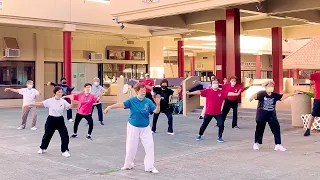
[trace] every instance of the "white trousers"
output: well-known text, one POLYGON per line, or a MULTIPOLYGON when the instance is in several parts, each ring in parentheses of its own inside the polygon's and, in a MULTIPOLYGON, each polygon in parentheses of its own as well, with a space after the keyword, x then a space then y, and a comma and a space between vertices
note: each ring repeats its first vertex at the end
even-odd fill
POLYGON ((154 145, 152 133, 150 126, 143 128, 139 128, 132 126, 129 122, 127 125, 127 129, 126 150, 126 154, 124 167, 127 168, 133 168, 134 166, 134 160, 137 152, 139 141, 141 138, 141 142, 144 147, 145 152, 146 154, 144 160, 145 171, 151 171, 155 169, 154 164, 154 145))
POLYGON ((205 103, 201 113, 201 116, 204 117, 206 109, 206 101, 205 103))

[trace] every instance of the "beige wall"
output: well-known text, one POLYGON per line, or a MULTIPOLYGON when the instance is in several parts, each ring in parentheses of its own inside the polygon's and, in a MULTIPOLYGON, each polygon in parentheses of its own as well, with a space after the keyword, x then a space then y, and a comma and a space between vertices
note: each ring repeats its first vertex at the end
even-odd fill
POLYGON ((195 58, 195 69, 198 71, 214 71, 215 69, 215 56, 214 52, 208 52, 204 53, 197 53, 197 56, 195 58), (203 62, 204 66, 204 67, 200 69, 198 67, 197 69, 197 64, 202 64, 203 62), (207 59, 204 59, 205 58, 207 59))
MULTIPOLYGON (((51 96, 51 89, 46 87, 45 84, 49 81, 55 81, 55 70, 51 69, 54 66, 45 65, 45 62, 63 62, 63 56, 62 31, 54 30, 49 30, 21 27, 0 26, 0 40, 3 41, 4 37, 13 37, 17 39, 21 52, 19 58, 8 58, 0 57, 0 61, 8 60, 17 61, 35 61, 35 81, 37 88, 43 92, 38 100, 42 100, 51 96)), ((84 51, 90 51, 103 53, 105 57, 105 50, 106 46, 118 46, 141 47, 145 49, 146 54, 148 54, 148 41, 135 40, 133 45, 128 45, 126 40, 119 36, 99 34, 92 32, 72 32, 72 58, 73 62, 94 63, 99 63, 136 64, 148 64, 148 55, 146 59, 141 61, 113 60, 107 60, 104 58, 102 61, 90 61, 83 55, 84 51)), ((97 75, 97 69, 95 73, 91 69, 95 69, 96 65, 90 66, 91 71, 86 73, 88 78, 87 80, 91 82, 93 77, 97 75)), ((4 43, 0 43, 0 49, 4 48, 4 43)), ((15 101, 17 106, 21 105, 19 101, 15 101)), ((60 70, 58 73, 58 77, 62 76, 60 70)), ((6 102, 9 100, 0 100, 0 102, 6 102)), ((59 63, 60 68, 61 70, 61 65, 59 63)))
MULTIPOLYGON (((270 55, 261 55, 261 60, 262 66, 261 70, 264 71, 272 71, 272 67, 270 67, 270 63, 271 57, 270 55)), ((248 54, 242 54, 241 57, 241 61, 244 62, 256 62, 256 55, 248 54)), ((253 71, 257 68, 253 67, 241 67, 241 70, 251 70, 253 71)))

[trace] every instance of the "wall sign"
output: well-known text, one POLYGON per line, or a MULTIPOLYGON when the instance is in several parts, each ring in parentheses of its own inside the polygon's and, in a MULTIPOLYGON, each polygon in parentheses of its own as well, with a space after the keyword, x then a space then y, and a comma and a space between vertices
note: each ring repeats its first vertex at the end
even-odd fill
MULTIPOLYGON (((241 62, 241 67, 250 68, 256 68, 256 62, 241 62)), ((262 62, 261 64, 261 69, 262 67, 262 62)))
POLYGON ((143 3, 156 3, 160 1, 161 0, 142 0, 143 3))

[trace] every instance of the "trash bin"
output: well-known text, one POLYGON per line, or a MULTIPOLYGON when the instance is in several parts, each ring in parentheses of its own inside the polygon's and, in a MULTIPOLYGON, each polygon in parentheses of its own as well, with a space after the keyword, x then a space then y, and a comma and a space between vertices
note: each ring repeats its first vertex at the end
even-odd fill
POLYGON ((292 126, 295 127, 303 127, 303 122, 301 118, 302 115, 309 114, 311 113, 311 98, 308 96, 304 94, 299 94, 294 96, 291 98, 291 102, 292 120, 292 126))

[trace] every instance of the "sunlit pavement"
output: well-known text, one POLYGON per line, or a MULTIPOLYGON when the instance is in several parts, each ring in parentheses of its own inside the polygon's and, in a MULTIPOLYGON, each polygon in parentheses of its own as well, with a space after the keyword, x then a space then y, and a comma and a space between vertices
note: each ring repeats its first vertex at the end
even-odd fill
MULTIPOLYGON (((43 133, 43 129, 47 114, 47 109, 38 109, 38 130, 30 131, 30 119, 26 130, 16 130, 20 123, 20 108, 1 109, 0 144, 0 179, 8 180, 29 179, 34 180, 38 179, 73 180, 79 179, 138 180, 156 179, 163 180, 173 179, 182 180, 202 180, 206 179, 245 180, 286 179, 290 180, 313 179, 319 179, 320 134, 314 134, 310 137, 306 138, 302 136, 303 130, 291 128, 291 118, 290 111, 279 111, 278 116, 281 121, 281 125, 283 145, 287 148, 287 152, 274 152, 273 137, 268 126, 264 138, 264 143, 259 151, 252 151, 255 123, 255 110, 242 108, 239 111, 239 122, 240 130, 232 129, 230 117, 227 121, 224 136, 225 143, 220 144, 216 142, 217 130, 214 119, 206 131, 202 141, 194 141, 202 121, 198 119, 199 115, 194 113, 186 117, 179 115, 174 115, 174 124, 175 136, 166 135, 167 123, 165 115, 161 115, 158 124, 158 133, 154 134, 156 167, 160 174, 152 174, 144 172, 143 162, 144 154, 143 148, 139 147, 136 162, 136 167, 130 171, 120 171, 124 161, 125 150, 126 125, 129 111, 123 110, 114 110, 104 117, 105 126, 99 126, 95 112, 94 119, 95 125, 92 135, 93 141, 86 140, 87 125, 85 119, 81 122, 77 139, 70 139, 70 151, 71 157, 67 158, 60 155, 60 138, 57 131, 49 145, 48 152, 42 155, 37 154, 43 133)), ((71 136, 73 123, 66 122, 71 136)))

